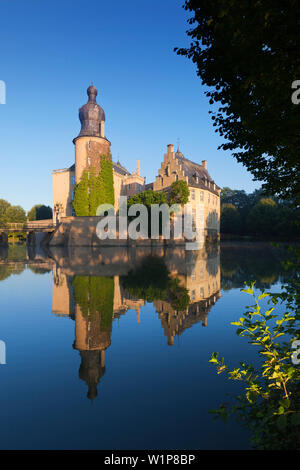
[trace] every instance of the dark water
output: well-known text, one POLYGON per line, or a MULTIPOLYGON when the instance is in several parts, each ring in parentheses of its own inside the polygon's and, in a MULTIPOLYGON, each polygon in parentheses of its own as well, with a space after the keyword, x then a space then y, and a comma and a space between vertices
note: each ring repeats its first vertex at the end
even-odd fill
POLYGON ((285 279, 278 251, 264 244, 229 244, 206 251, 189 252, 179 249, 164 251, 113 249, 94 250, 87 249, 53 250, 46 255, 39 250, 26 253, 25 247, 17 246, 0 251, 0 339, 6 344, 6 364, 0 365, 0 448, 8 449, 244 449, 249 447, 249 432, 233 421, 226 423, 215 421, 208 411, 229 400, 227 393, 236 395, 240 390, 236 383, 229 383, 208 361, 213 351, 219 351, 232 366, 242 360, 256 361, 256 357, 245 340, 237 336, 231 322, 240 317, 250 298, 240 292, 244 281, 256 279, 258 288, 278 290, 285 279))

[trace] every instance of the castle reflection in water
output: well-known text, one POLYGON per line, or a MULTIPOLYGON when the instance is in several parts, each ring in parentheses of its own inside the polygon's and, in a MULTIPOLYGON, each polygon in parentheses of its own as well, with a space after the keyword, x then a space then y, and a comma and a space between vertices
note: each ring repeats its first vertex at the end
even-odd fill
MULTIPOLYGON (((113 320, 125 314, 130 309, 135 310, 138 324, 142 321, 141 308, 149 300, 143 290, 126 289, 121 281, 130 273, 140 269, 152 259, 159 259, 166 267, 170 281, 175 281, 175 295, 182 291, 185 302, 177 304, 171 301, 165 290, 161 296, 154 290, 153 304, 160 320, 168 345, 173 346, 175 336, 179 336, 187 329, 200 322, 207 327, 207 318, 210 310, 220 297, 220 255, 218 246, 209 249, 198 251, 186 251, 182 248, 165 249, 161 248, 151 249, 106 248, 101 250, 94 250, 82 248, 56 249, 51 251, 50 256, 53 261, 53 288, 52 313, 59 316, 68 317, 75 321, 75 339, 72 347, 80 352, 81 360, 79 376, 88 386, 88 398, 92 399, 96 397, 98 384, 105 373, 105 351, 111 346, 112 326, 113 320)), ((147 264, 144 269, 147 273, 147 264)))

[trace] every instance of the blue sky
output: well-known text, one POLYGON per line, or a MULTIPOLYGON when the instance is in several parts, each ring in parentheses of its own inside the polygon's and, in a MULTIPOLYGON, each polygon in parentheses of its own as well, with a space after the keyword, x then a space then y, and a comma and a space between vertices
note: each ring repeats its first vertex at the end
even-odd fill
POLYGON ((79 132, 78 110, 87 100, 86 89, 92 81, 98 89, 98 101, 106 112, 106 136, 111 142, 112 155, 131 171, 135 169, 137 159, 141 159, 141 173, 150 183, 154 179, 168 144, 180 142, 180 147, 185 156, 197 162, 206 158, 210 174, 220 186, 228 186, 250 192, 260 186, 244 168, 234 160, 230 153, 216 150, 222 139, 215 133, 208 112, 210 108, 193 62, 173 53, 173 47, 189 45, 186 34, 188 14, 182 9, 183 0, 129 0, 125 1, 81 0, 0 0, 1 28, 0 32, 1 50, 0 80, 4 80, 7 87, 7 103, 0 106, 1 137, 0 142, 0 197, 21 205, 28 211, 36 202, 52 205, 51 170, 70 166, 74 161, 74 147, 72 140, 79 132))

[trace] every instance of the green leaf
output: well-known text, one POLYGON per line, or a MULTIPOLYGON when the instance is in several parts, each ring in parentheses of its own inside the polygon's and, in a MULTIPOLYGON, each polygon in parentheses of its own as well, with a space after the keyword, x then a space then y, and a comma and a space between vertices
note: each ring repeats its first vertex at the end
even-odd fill
POLYGON ((260 300, 268 296, 270 296, 270 294, 268 293, 262 293, 262 294, 258 296, 258 300, 260 300))
POLYGON ((254 292, 253 289, 247 288, 249 289, 241 289, 241 293, 242 292, 249 294, 252 294, 252 296, 254 292))

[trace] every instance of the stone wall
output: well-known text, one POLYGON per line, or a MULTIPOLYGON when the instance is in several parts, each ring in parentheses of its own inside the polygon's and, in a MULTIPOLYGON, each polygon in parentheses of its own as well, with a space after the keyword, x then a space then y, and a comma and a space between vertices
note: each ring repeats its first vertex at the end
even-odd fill
POLYGON ((75 164, 76 168, 75 172, 76 176, 76 183, 79 183, 81 179, 83 171, 91 168, 95 168, 98 173, 101 169, 100 164, 100 160, 99 156, 102 155, 110 156, 110 142, 106 138, 96 137, 79 137, 74 140, 75 146, 75 164))
MULTIPOLYGON (((61 219, 61 222, 49 240, 49 246, 78 246, 76 247, 96 246, 100 247, 105 246, 128 246, 135 247, 139 246, 148 247, 153 247, 162 245, 171 247, 182 246, 188 241, 184 237, 174 240, 172 236, 173 230, 171 221, 171 239, 165 239, 161 236, 157 239, 140 239, 136 240, 126 239, 119 239, 119 232, 116 233, 116 239, 110 239, 100 240, 96 233, 96 229, 98 222, 104 217, 66 217, 61 219)), ((215 242, 220 238, 217 230, 204 230, 204 241, 215 242)))

